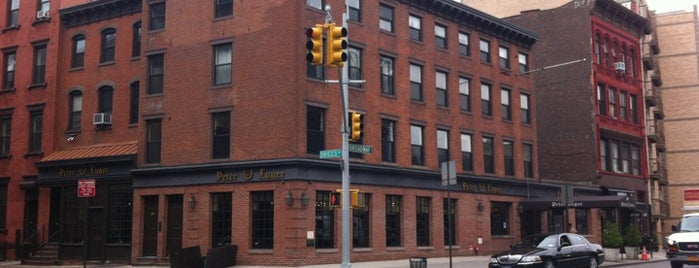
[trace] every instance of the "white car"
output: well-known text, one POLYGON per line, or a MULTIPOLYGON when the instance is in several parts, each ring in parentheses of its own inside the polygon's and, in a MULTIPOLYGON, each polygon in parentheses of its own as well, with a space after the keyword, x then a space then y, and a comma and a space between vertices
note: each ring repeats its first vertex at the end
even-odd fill
POLYGON ((669 235, 665 240, 666 244, 666 255, 670 262, 672 268, 682 268, 684 264, 693 265, 699 265, 699 213, 685 214, 678 224, 672 226, 673 234, 669 235))

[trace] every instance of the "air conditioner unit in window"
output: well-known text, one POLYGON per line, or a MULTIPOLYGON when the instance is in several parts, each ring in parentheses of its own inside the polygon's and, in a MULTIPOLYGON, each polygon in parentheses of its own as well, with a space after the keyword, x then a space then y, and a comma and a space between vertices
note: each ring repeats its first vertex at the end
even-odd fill
POLYGON ((95 113, 93 116, 93 124, 96 125, 111 125, 112 123, 112 117, 110 113, 95 113))
POLYGON ((625 63, 623 62, 614 62, 614 69, 618 72, 625 72, 625 63))
POLYGON ((37 10, 37 14, 36 18, 40 20, 47 19, 49 18, 49 11, 47 10, 39 10, 38 12, 37 10))

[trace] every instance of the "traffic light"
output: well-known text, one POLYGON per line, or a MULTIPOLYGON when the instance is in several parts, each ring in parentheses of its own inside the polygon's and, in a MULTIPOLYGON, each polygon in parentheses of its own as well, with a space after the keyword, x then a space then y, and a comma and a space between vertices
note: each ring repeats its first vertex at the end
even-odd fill
POLYGON ((359 190, 354 190, 350 192, 350 203, 353 208, 363 207, 363 200, 361 200, 360 195, 361 197, 359 190))
POLYGON ((323 64, 323 29, 324 29, 323 25, 317 25, 307 29, 305 33, 308 38, 306 45, 307 51, 306 60, 313 65, 319 65, 323 64))
POLYGON ((331 192, 330 195, 330 206, 333 207, 337 207, 341 206, 341 193, 339 192, 331 192))
POLYGON ((355 112, 351 112, 351 121, 350 140, 355 142, 360 140, 362 138, 363 134, 363 127, 364 129, 363 121, 364 117, 362 114, 355 112))
POLYGON ((330 67, 343 67, 345 62, 348 57, 345 51, 347 47, 347 41, 344 39, 347 35, 347 29, 343 27, 337 26, 333 23, 329 24, 327 40, 326 48, 327 48, 326 54, 328 58, 327 59, 326 65, 330 67))

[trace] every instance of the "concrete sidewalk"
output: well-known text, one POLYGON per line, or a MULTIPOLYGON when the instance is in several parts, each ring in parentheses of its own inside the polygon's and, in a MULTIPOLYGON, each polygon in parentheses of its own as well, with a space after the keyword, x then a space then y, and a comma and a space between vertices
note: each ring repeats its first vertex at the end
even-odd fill
MULTIPOLYGON (((380 261, 362 262, 357 262, 351 263, 351 267, 356 268, 405 268, 410 267, 410 259, 403 259, 399 260, 380 261)), ((487 267, 490 256, 463 256, 451 258, 452 267, 487 267)), ((648 260, 625 260, 618 262, 605 261, 600 267, 609 267, 632 266, 639 263, 657 262, 666 261, 665 252, 655 252, 653 257, 648 260)), ((0 262, 0 267, 41 268, 51 267, 72 268, 79 268, 84 266, 80 265, 46 266, 38 266, 22 265, 17 261, 0 262)), ((441 257, 439 258, 427 258, 427 268, 449 268, 449 257, 441 257)), ((87 267, 94 268, 162 268, 165 266, 138 266, 114 264, 88 264, 87 267)), ((340 263, 300 266, 304 268, 336 268, 341 267, 340 263)), ((244 265, 237 265, 236 268, 287 268, 283 266, 266 266, 244 265)))

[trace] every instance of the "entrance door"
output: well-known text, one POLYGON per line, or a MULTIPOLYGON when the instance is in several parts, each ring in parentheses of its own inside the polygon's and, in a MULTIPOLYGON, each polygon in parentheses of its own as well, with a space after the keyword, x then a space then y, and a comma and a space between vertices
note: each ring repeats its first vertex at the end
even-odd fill
POLYGON ((144 208, 143 219, 143 247, 142 256, 157 256, 157 244, 158 222, 158 196, 144 196, 143 199, 144 208))
POLYGON ((182 248, 183 211, 183 195, 168 195, 167 198, 168 205, 167 216, 167 232, 166 236, 167 241, 166 246, 166 253, 169 257, 169 253, 173 250, 176 250, 182 248))
POLYGON ((30 242, 34 243, 39 241, 37 225, 38 211, 38 188, 30 188, 25 190, 24 213, 24 239, 26 242, 30 242))
POLYGON ((87 218, 88 225, 88 251, 88 260, 93 260, 102 261, 104 258, 104 253, 106 238, 105 230, 104 211, 104 207, 88 207, 88 220, 87 218))

